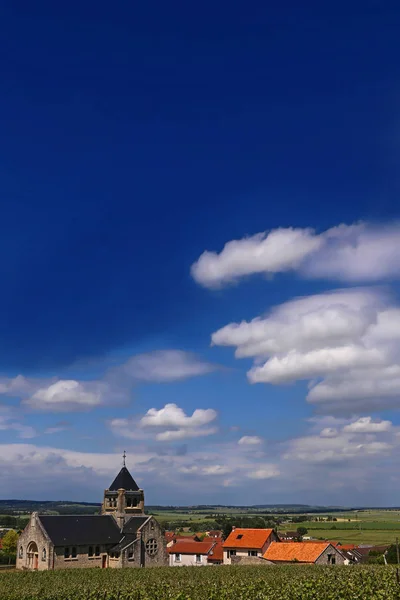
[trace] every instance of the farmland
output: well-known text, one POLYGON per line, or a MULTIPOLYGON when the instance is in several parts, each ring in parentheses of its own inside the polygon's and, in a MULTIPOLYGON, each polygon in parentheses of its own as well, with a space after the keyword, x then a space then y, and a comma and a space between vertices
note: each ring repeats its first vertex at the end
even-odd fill
POLYGON ((356 567, 323 567, 290 565, 286 566, 238 567, 191 567, 175 569, 167 568, 112 570, 91 569, 51 572, 0 573, 0 600, 194 600, 334 600, 400 600, 400 586, 396 581, 395 568, 382 566, 356 567))
POLYGON ((366 544, 389 544, 395 542, 396 537, 400 537, 400 511, 392 509, 337 510, 332 512, 313 512, 308 510, 303 513, 307 520, 300 523, 290 522, 299 516, 299 512, 283 513, 279 510, 270 512, 265 509, 250 507, 235 508, 231 507, 214 507, 182 510, 182 508, 174 510, 170 508, 164 509, 158 507, 151 511, 162 525, 178 524, 200 532, 208 528, 218 527, 218 522, 224 515, 232 519, 246 517, 262 517, 267 521, 271 518, 276 518, 282 521, 278 527, 278 531, 296 530, 299 525, 304 526, 311 537, 337 540, 343 543, 366 544))

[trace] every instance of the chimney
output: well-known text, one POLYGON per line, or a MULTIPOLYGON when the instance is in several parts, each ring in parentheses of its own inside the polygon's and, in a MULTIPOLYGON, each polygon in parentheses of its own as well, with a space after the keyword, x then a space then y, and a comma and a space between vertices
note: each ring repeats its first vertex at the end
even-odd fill
POLYGON ((237 526, 232 526, 232 531, 235 531, 236 527, 237 526))

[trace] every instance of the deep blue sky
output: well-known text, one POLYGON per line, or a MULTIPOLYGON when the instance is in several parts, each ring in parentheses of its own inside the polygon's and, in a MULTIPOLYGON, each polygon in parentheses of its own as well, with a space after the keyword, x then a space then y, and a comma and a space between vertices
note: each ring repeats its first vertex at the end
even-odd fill
MULTIPOLYGON (((313 227, 319 232, 339 224, 390 222, 399 218, 400 98, 399 58, 400 7, 398 2, 241 2, 165 3, 48 2, 6 1, 0 8, 0 174, 1 222, 0 368, 2 376, 83 380, 101 376, 107 367, 138 353, 172 349, 193 352, 205 360, 224 366, 222 371, 182 382, 139 384, 129 401, 112 402, 87 414, 68 409, 67 426, 50 440, 42 431, 60 420, 60 415, 19 407, 20 396, 4 396, 4 405, 13 411, 12 418, 35 428, 37 435, 28 444, 94 453, 104 451, 104 435, 110 435, 106 452, 119 452, 126 441, 111 436, 107 420, 139 414, 173 401, 190 414, 197 408, 213 408, 219 412, 219 443, 231 443, 229 428, 238 426, 267 439, 289 439, 304 433, 312 409, 304 401, 306 386, 303 381, 291 387, 249 386, 245 374, 251 363, 234 361, 232 349, 210 348, 210 334, 228 323, 252 318, 294 297, 313 294, 337 287, 337 283, 283 274, 270 281, 255 277, 240 285, 211 291, 198 285, 190 275, 190 267, 206 249, 220 252, 227 241, 280 227, 313 227)), ((101 475, 79 493, 55 475, 36 495, 49 498, 54 493, 93 499, 109 476, 101 475)), ((229 489, 215 489, 215 501, 245 501, 245 493, 229 489)), ((0 440, 10 445, 20 443, 17 429, 0 429, 0 440)), ((180 493, 168 492, 168 502, 195 501, 182 483, 180 493)), ((157 483, 148 476, 149 500, 163 502, 157 483)), ((32 495, 22 488, 0 490, 1 497, 32 495)), ((193 453, 216 439, 209 437, 193 442, 193 453)), ((274 500, 296 500, 284 490, 270 497, 274 500)), ((213 499, 199 491, 198 502, 213 499)), ((259 502, 256 493, 248 501, 259 502)))

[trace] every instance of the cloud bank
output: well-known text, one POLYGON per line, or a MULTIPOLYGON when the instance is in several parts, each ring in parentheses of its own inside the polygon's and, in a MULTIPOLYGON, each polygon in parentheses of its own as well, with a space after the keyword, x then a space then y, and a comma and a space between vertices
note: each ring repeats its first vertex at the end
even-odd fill
POLYGON ((309 380, 308 402, 314 405, 319 412, 353 414, 391 408, 400 407, 400 309, 392 304, 391 298, 379 289, 355 288, 334 291, 294 300, 272 309, 268 315, 254 319, 249 322, 231 323, 212 334, 212 345, 236 346, 236 358, 254 358, 254 366, 247 372, 250 383, 284 384, 300 380, 309 380))
POLYGON ((195 281, 204 287, 217 288, 239 281, 243 277, 258 274, 268 275, 283 272, 294 271, 305 277, 327 279, 349 282, 371 282, 383 279, 398 278, 400 274, 400 224, 376 226, 362 223, 353 225, 339 225, 319 234, 310 228, 281 228, 240 239, 227 242, 220 253, 205 251, 191 267, 191 274, 195 281))

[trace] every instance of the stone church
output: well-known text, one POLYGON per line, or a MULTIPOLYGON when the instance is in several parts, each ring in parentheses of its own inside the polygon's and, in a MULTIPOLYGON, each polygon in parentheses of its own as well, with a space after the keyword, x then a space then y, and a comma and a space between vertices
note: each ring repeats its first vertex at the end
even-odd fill
POLYGON ((111 485, 105 492, 100 515, 74 515, 50 516, 33 513, 28 524, 19 538, 17 554, 17 569, 28 570, 48 570, 52 569, 106 567, 114 568, 163 566, 168 565, 168 556, 163 533, 159 524, 152 516, 144 515, 144 492, 139 488, 126 467, 124 454, 124 465, 111 485))

